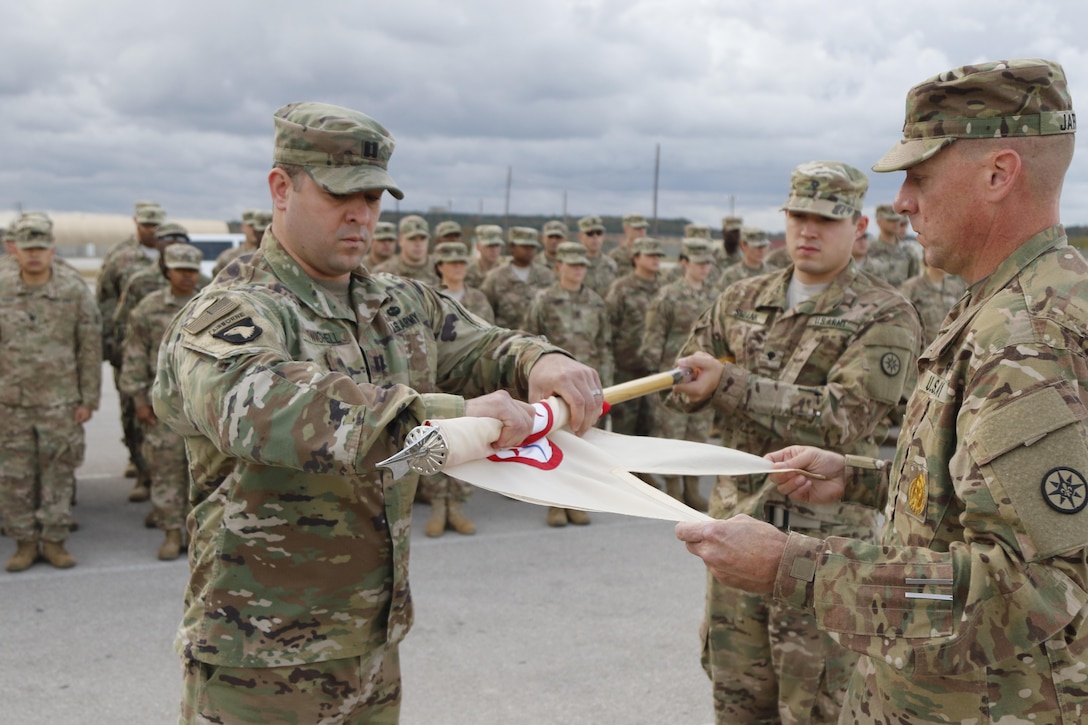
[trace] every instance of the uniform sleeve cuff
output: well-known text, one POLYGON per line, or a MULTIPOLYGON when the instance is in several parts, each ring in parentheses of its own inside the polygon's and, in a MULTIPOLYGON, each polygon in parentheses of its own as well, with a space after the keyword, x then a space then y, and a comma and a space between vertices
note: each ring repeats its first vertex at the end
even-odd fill
POLYGON ((465 416, 465 399, 461 396, 439 393, 420 394, 425 407, 426 419, 447 419, 465 416))
POLYGON ((774 592, 775 599, 785 603, 794 608, 810 612, 814 612, 813 597, 815 576, 818 563, 824 548, 824 541, 793 532, 789 535, 776 577, 774 592))
POLYGON ((718 387, 712 396, 712 404, 714 408, 726 413, 734 411, 741 407, 748 384, 750 374, 748 370, 731 362, 725 362, 718 387))

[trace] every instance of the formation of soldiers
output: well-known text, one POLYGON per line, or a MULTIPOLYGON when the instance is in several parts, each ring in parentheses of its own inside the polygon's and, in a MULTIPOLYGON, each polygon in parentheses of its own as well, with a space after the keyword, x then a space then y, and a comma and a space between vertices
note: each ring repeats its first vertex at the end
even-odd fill
MULTIPOLYGON (((622 234, 612 249, 604 253, 605 225, 598 215, 579 218, 574 235, 562 220, 549 220, 540 228, 479 225, 473 229, 471 249, 458 222, 442 221, 432 230, 425 218, 411 213, 395 223, 378 222, 366 264, 369 269, 419 281, 439 289, 486 322, 543 336, 597 370, 606 386, 671 368, 699 315, 736 281, 769 273, 791 262, 783 249, 769 255, 770 239, 764 230, 744 226, 739 216, 724 217, 719 240, 707 224, 687 224, 678 259, 666 266, 663 242, 647 236, 648 220, 636 213, 622 217, 622 234)), ((96 281, 96 319, 84 321, 100 330, 101 357, 110 363, 119 395, 123 438, 128 457, 125 476, 135 479, 129 502, 153 502, 144 524, 165 532, 157 557, 170 561, 184 550, 186 463, 182 439, 157 421, 146 396, 154 376, 159 341, 167 322, 184 302, 210 281, 200 273, 200 251, 189 244, 188 232, 154 202, 136 202, 133 235, 108 251, 96 281)), ((920 246, 906 238, 906 219, 884 204, 875 211, 879 237, 860 235, 854 250, 856 264, 897 286, 919 309, 928 340, 963 290, 962 281, 922 264, 920 246)), ((688 414, 668 409, 656 395, 617 406, 605 424, 617 432, 706 442, 723 421, 708 409, 688 414)), ((440 474, 422 479, 416 499, 432 506, 425 533, 437 537, 449 530, 468 535, 476 531, 463 506, 472 491, 467 484, 440 474)), ((238 258, 258 249, 272 212, 253 208, 242 215, 243 244, 222 253, 215 261, 213 277, 238 258)), ((43 213, 27 213, 4 235, 9 254, 2 259, 3 279, 15 286, 21 275, 16 253, 19 230, 46 230, 52 246, 51 223, 43 213)), ((23 570, 40 556, 45 526, 24 534, 9 524, 6 531, 21 544, 9 570, 23 570)), ((709 506, 696 477, 663 477, 667 493, 702 511, 709 506)), ((551 508, 545 517, 549 526, 586 525, 592 520, 586 512, 551 508)), ((57 281, 82 282, 78 272, 59 257, 50 254, 57 281)), ((69 511, 54 518, 70 528, 77 526, 69 511)), ((23 492, 24 508, 36 499, 23 492)), ((56 541, 59 523, 48 534, 56 541)), ((75 564, 69 553, 62 563, 75 564)))

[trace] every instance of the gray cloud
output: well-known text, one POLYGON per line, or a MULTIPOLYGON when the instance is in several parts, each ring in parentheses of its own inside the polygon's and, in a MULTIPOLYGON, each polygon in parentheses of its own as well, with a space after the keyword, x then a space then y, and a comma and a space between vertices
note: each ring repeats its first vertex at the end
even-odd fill
MULTIPOLYGON (((752 223, 777 229, 790 168, 806 160, 835 157, 865 169, 899 137, 905 91, 915 82, 954 65, 1002 57, 1044 56, 1064 63, 1077 100, 1088 83, 1088 51, 1079 31, 1088 12, 1071 0, 1040 4, 995 0, 982 8, 965 0, 815 4, 787 0, 696 2, 577 0, 530 4, 495 1, 364 3, 335 0, 304 6, 279 0, 229 2, 91 3, 84 0, 44 0, 31 4, 8 3, 0 12, 1 206, 127 213, 136 198, 156 198, 178 216, 235 218, 243 208, 266 204, 273 110, 285 102, 310 98, 362 109, 387 124, 399 141, 391 170, 407 194, 404 210, 450 205, 457 211, 502 212, 507 168, 513 167, 513 212, 559 214, 565 201, 569 214, 650 212, 655 144, 661 145, 660 215, 716 223, 731 204, 752 223)), ((1074 163, 1063 212, 1068 223, 1088 222, 1088 202, 1082 201, 1088 174, 1074 163)), ((869 206, 891 199, 902 175, 873 175, 869 206)))

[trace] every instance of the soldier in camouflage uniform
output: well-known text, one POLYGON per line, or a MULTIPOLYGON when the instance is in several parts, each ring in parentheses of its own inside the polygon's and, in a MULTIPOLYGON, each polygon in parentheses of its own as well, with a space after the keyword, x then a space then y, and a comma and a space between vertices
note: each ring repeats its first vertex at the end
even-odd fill
POLYGON ((788 536, 752 520, 677 527, 677 533, 723 583, 773 593, 777 601, 807 611, 842 644, 864 655, 851 681, 841 721, 857 723, 1084 723, 1087 713, 1083 672, 1088 671, 1088 510, 1085 506, 1088 440, 1084 401, 1088 396, 1088 357, 1084 343, 1088 320, 1088 263, 1069 245, 1059 219, 1061 184, 1073 157, 1075 120, 1064 73, 1057 63, 1030 58, 955 68, 916 85, 908 94, 903 139, 873 167, 878 171, 907 170, 895 208, 909 216, 930 264, 961 276, 970 287, 919 361, 919 375, 891 466, 801 446, 770 455, 779 467, 804 469, 827 479, 783 472, 775 475, 780 492, 808 502, 835 502, 858 476, 879 472, 890 477, 889 501, 879 547, 846 538, 815 540, 796 532, 788 536))
POLYGON ((904 243, 900 237, 901 222, 905 221, 905 217, 897 213, 889 203, 876 206, 876 220, 880 236, 870 242, 865 262, 866 271, 886 281, 893 286, 898 288, 908 279, 920 274, 922 260, 914 248, 904 243))
POLYGON ((396 252, 397 228, 394 223, 379 221, 376 226, 370 250, 364 263, 369 270, 376 270, 378 266, 392 259, 396 252))
MULTIPOLYGON (((659 290, 658 270, 664 253, 658 239, 643 237, 635 241, 632 271, 615 281, 605 298, 612 332, 612 355, 615 362, 616 384, 636 379, 657 371, 650 368, 639 354, 645 330, 645 317, 651 301, 659 290)), ((647 395, 616 405, 611 411, 612 431, 628 435, 650 435, 653 426, 651 404, 647 395)))
POLYGON ((416 215, 408 215, 401 219, 398 226, 399 238, 399 253, 391 259, 375 268, 374 272, 383 272, 418 281, 434 287, 440 283, 428 254, 430 236, 429 225, 423 217, 416 215))
MULTIPOLYGON (((713 251, 714 261, 707 281, 712 284, 716 284, 723 268, 719 264, 720 253, 713 240, 710 227, 703 224, 689 223, 684 226, 681 247, 688 240, 701 240, 706 241, 713 251)), ((678 281, 684 277, 685 271, 681 265, 677 264, 667 271, 659 273, 659 280, 662 285, 678 281)))
POLYGON ((267 227, 271 224, 272 214, 270 210, 253 209, 244 213, 241 227, 245 237, 243 243, 237 247, 225 250, 219 254, 211 274, 212 278, 218 275, 230 262, 244 254, 251 254, 259 248, 261 240, 267 227))
MULTIPOLYGON (((538 292, 529 308, 522 328, 529 333, 543 336, 573 354, 576 359, 596 369, 604 385, 611 385, 614 367, 611 349, 611 330, 604 299, 583 284, 588 265, 583 245, 566 241, 558 249, 557 280, 553 285, 538 292)), ((564 527, 568 522, 578 525, 588 525, 591 520, 589 514, 581 510, 549 507, 546 517, 547 525, 554 527, 564 527)))
MULTIPOLYGON (((175 560, 180 554, 182 543, 182 530, 188 496, 188 471, 184 440, 166 425, 157 420, 151 407, 150 390, 156 373, 159 349, 166 327, 183 306, 198 290, 202 254, 198 248, 182 242, 167 245, 162 251, 167 285, 144 295, 129 314, 123 344, 123 359, 119 381, 120 389, 134 400, 136 417, 143 427, 143 455, 149 466, 151 479, 150 495, 156 524, 164 533, 164 540, 157 553, 159 560, 175 560)), ((160 231, 168 226, 168 222, 160 226, 160 231)))
POLYGON ((723 291, 734 282, 740 279, 765 274, 773 270, 763 262, 769 242, 767 234, 761 230, 753 227, 746 227, 741 230, 741 235, 739 251, 742 260, 724 269, 715 284, 716 289, 723 291))
POLYGON ((644 216, 637 214, 627 214, 622 219, 623 238, 607 255, 615 261, 620 274, 625 274, 633 265, 634 240, 646 236, 646 231, 649 225, 644 216))
POLYGON ((549 220, 541 227, 540 234, 543 244, 542 252, 535 257, 535 262, 544 266, 554 273, 558 259, 558 246, 569 240, 569 231, 567 225, 560 220, 549 220))
MULTIPOLYGON (((725 413, 729 424, 722 427, 722 444, 760 456, 789 444, 820 443, 846 453, 875 456, 888 431, 881 421, 901 397, 920 347, 921 329, 915 309, 888 284, 857 269, 851 255, 868 180, 861 171, 840 162, 803 163, 793 171, 786 211, 786 241, 795 264, 782 271, 736 281, 698 320, 678 362, 719 381, 684 408, 699 411, 709 404, 725 413), (706 359, 715 366, 709 370, 699 361, 706 359)), ((856 654, 835 644, 809 614, 784 607, 769 597, 726 587, 709 577, 703 663, 713 681, 716 715, 720 723, 783 721, 836 723, 856 654)), ((801 506, 784 498, 763 475, 720 477, 712 493, 709 513, 720 520, 744 513, 785 530, 802 530, 811 537, 847 536, 874 541, 879 507, 884 504, 885 488, 864 484, 850 491, 846 501, 822 507, 801 506)))
MULTIPOLYGON (((425 527, 426 536, 439 537, 449 528, 463 535, 473 535, 477 529, 462 508, 473 490, 469 484, 441 473, 421 477, 419 485, 425 492, 421 499, 431 504, 433 510, 425 527)), ((469 311, 490 323, 494 322, 493 312, 486 297, 480 290, 465 286, 464 281, 467 272, 468 254, 464 245, 459 242, 446 242, 436 245, 434 257, 436 273, 440 278, 439 291, 458 302, 469 311)))
POLYGON ((607 292, 611 285, 620 275, 616 262, 612 259, 602 254, 605 227, 600 217, 594 216, 588 216, 578 219, 578 240, 586 249, 586 255, 588 263, 585 285, 603 297, 607 297, 607 292))
MULTIPOLYGON (((646 316, 645 331, 639 354, 649 371, 662 371, 672 369, 694 323, 717 297, 717 291, 706 282, 714 261, 709 241, 702 239, 684 239, 679 265, 685 274, 683 278, 663 286, 650 303, 646 316)), ((706 443, 710 436, 713 414, 710 409, 691 413, 683 413, 667 408, 658 396, 647 396, 652 406, 652 436, 706 443)), ((684 476, 682 490, 680 476, 664 476, 666 493, 698 510, 706 512, 708 503, 699 491, 697 476, 684 476)))
POLYGON ((0 512, 5 534, 18 542, 15 554, 6 563, 7 572, 25 571, 41 556, 56 568, 69 568, 77 563, 64 546, 72 523, 71 504, 75 489, 75 471, 82 462, 84 450, 83 426, 98 407, 101 382, 101 329, 98 308, 84 280, 61 273, 54 260, 55 249, 52 225, 39 217, 16 222, 13 229, 19 268, 0 273, 0 368, 4 375, 0 391, 0 512))
POLYGON ((235 263, 181 311, 166 332, 152 396, 155 414, 185 438, 190 460, 190 576, 177 643, 186 675, 180 722, 397 722, 400 698, 398 645, 413 621, 407 562, 414 477, 395 479, 375 464, 402 448, 406 434, 425 419, 467 415, 493 417, 505 421, 497 445, 514 446, 531 432, 532 407, 512 399, 502 388, 536 400, 558 393, 572 408, 572 428, 580 434, 595 423, 600 409, 600 382, 596 373, 542 340, 487 325, 426 284, 382 274, 370 275, 362 264, 385 191, 403 197, 386 170, 394 139, 377 122, 358 112, 313 102, 284 106, 275 113, 274 169, 267 178, 276 211, 261 248, 248 260, 235 263))
POLYGON ((450 220, 440 221, 435 227, 434 234, 434 240, 435 246, 445 242, 461 242, 462 238, 462 227, 458 222, 450 220))
POLYGON ((502 264, 503 231, 500 225, 478 225, 475 229, 475 259, 471 260, 468 266, 465 279, 465 284, 470 287, 480 289, 484 279, 489 272, 502 264))
POLYGON ((540 247, 537 230, 529 227, 511 227, 508 241, 511 257, 503 265, 489 272, 482 283, 481 290, 488 299, 494 311, 496 326, 516 330, 522 323, 535 292, 550 285, 554 279, 554 274, 544 266, 534 264, 534 259, 540 247))
POLYGON ((924 347, 928 346, 936 337, 942 322, 966 291, 966 284, 960 277, 948 274, 941 269, 923 264, 923 272, 903 283, 900 290, 914 305, 918 311, 922 321, 924 336, 924 347))
MULTIPOLYGON (((134 219, 136 226, 136 236, 115 246, 105 257, 97 279, 97 301, 99 308, 103 336, 102 345, 104 359, 111 362, 115 386, 118 382, 120 371, 118 350, 123 340, 113 338, 113 317, 127 278, 136 270, 157 261, 159 253, 156 244, 156 230, 166 217, 165 211, 153 202, 137 202, 134 219)), ((137 481, 132 493, 138 501, 146 500, 141 494, 149 485, 149 474, 141 452, 141 429, 135 418, 133 400, 118 389, 120 413, 124 442, 129 454, 129 465, 125 472, 126 477, 134 477, 137 481)))
MULTIPOLYGON (((53 222, 46 212, 28 211, 22 212, 3 234, 3 238, 6 255, 0 258, 0 275, 8 271, 18 273, 20 269, 16 253, 14 230, 16 226, 25 221, 37 219, 42 221, 52 230, 53 222)), ((53 262, 59 274, 69 276, 82 281, 83 277, 78 269, 59 256, 54 255, 53 262)))

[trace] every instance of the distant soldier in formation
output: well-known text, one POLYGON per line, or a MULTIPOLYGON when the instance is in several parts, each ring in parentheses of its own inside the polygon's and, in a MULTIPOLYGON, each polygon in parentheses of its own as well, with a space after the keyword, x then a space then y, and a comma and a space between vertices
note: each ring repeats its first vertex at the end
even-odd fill
POLYGON ((763 262, 769 243, 767 233, 755 227, 746 227, 741 230, 739 252, 741 258, 739 262, 724 268, 715 285, 717 290, 722 291, 734 282, 741 279, 767 273, 774 270, 763 262))
POLYGON ((554 279, 554 274, 547 268, 533 263, 540 246, 537 229, 529 227, 512 227, 507 234, 510 258, 506 263, 488 273, 482 284, 481 289, 491 304, 497 326, 510 329, 519 329, 536 291, 550 285, 554 279))
POLYGON ((624 274, 631 269, 634 250, 634 240, 646 236, 646 231, 649 225, 644 216, 637 214, 627 214, 622 219, 623 236, 617 245, 609 252, 609 256, 616 262, 620 274, 624 274))
POLYGON ((398 226, 399 236, 399 253, 388 261, 378 266, 374 271, 390 273, 408 279, 412 279, 434 287, 438 285, 439 281, 428 255, 428 248, 430 237, 429 225, 423 217, 416 215, 408 215, 401 219, 398 226))
POLYGON ((578 241, 585 247, 588 264, 585 285, 605 298, 611 284, 620 276, 617 265, 614 260, 602 254, 605 227, 600 217, 596 216, 588 216, 578 219, 578 241))
POLYGON ((84 280, 61 273, 55 259, 55 243, 51 223, 36 217, 17 222, 13 229, 18 269, 5 269, 0 275, 0 368, 4 375, 0 391, 0 517, 5 535, 17 540, 16 553, 6 562, 6 571, 17 572, 31 567, 40 556, 57 568, 70 568, 77 562, 64 546, 72 524, 71 507, 75 491, 75 471, 84 459, 84 426, 99 406, 102 362, 101 314, 84 280))
POLYGON ((869 272, 898 288, 908 279, 921 273, 921 258, 914 247, 903 242, 900 234, 905 225, 906 218, 894 211, 891 204, 881 204, 876 207, 876 221, 880 236, 870 243, 864 268, 869 272))
POLYGON ((212 278, 218 275, 230 262, 244 254, 251 254, 258 249, 266 229, 271 224, 272 214, 271 210, 251 209, 243 213, 241 228, 245 238, 242 244, 236 247, 225 250, 219 254, 211 274, 212 278))
POLYGON ((167 284, 141 298, 129 314, 123 344, 123 358, 119 383, 121 389, 134 400, 136 418, 143 427, 143 455, 149 466, 154 523, 164 532, 164 540, 156 554, 159 560, 174 560, 179 556, 183 545, 183 528, 187 507, 189 478, 184 439, 156 418, 151 406, 150 391, 156 373, 159 347, 166 329, 172 319, 198 290, 202 255, 198 248, 183 242, 175 242, 163 248, 164 272, 167 284))
POLYGON ((743 225, 743 218, 735 216, 727 216, 722 219, 722 243, 713 247, 719 270, 723 269, 740 261, 739 247, 743 225))
POLYGON ((536 256, 536 262, 547 267, 550 271, 555 272, 558 258, 558 248, 560 244, 569 241, 569 230, 566 224, 560 220, 549 220, 541 227, 541 237, 543 244, 542 253, 536 256))
POLYGON ((378 221, 376 225, 370 251, 364 263, 368 270, 374 271, 382 264, 392 259, 396 251, 397 233, 397 226, 391 222, 378 221))
MULTIPOLYGON (((682 278, 661 287, 650 303, 645 321, 645 332, 639 354, 648 370, 656 372, 672 369, 682 346, 695 322, 717 297, 717 290, 707 283, 714 261, 710 241, 703 239, 684 239, 679 264, 684 273, 682 278)), ((705 443, 709 440, 713 415, 711 409, 690 413, 682 413, 666 407, 658 396, 647 396, 652 408, 652 434, 659 437, 705 443)), ((706 512, 708 503, 699 491, 697 476, 683 476, 683 488, 679 476, 665 476, 666 493, 698 510, 706 512)))
POLYGON ((435 270, 440 279, 439 289, 447 296, 462 304, 468 310, 490 323, 494 323, 494 314, 488 299, 479 289, 466 285, 469 257, 466 246, 460 242, 443 242, 436 246, 434 256, 435 270))
MULTIPOLYGON (((634 242, 633 269, 613 283, 605 299, 609 314, 612 333, 612 352, 615 363, 615 383, 623 383, 658 371, 650 369, 639 352, 645 330, 645 317, 651 301, 659 290, 658 271, 664 254, 660 240, 643 236, 634 242)), ((648 397, 644 396, 618 405, 611 410, 612 428, 614 432, 630 435, 650 435, 652 426, 652 413, 648 397)))
MULTIPOLYGON (((690 239, 704 240, 713 250, 718 246, 713 241, 712 232, 709 226, 696 223, 687 223, 683 229, 683 237, 681 244, 690 239)), ((662 285, 678 281, 684 277, 684 268, 679 264, 674 266, 666 272, 660 273, 659 280, 662 285)), ((715 255, 707 283, 715 285, 722 269, 718 266, 718 257, 715 255)))
MULTIPOLYGON (((603 299, 584 284, 588 263, 583 245, 573 242, 565 242, 559 246, 555 283, 537 293, 530 306, 522 327, 531 334, 541 335, 569 352, 579 361, 597 370, 603 385, 610 385, 613 377, 612 336, 607 310, 603 299)), ((587 525, 591 521, 589 514, 581 510, 549 507, 546 517, 547 525, 554 527, 566 526, 568 522, 578 525, 587 525)))
POLYGON ((900 290, 905 297, 913 303, 921 318, 924 335, 924 346, 927 347, 936 337, 946 316, 963 296, 967 287, 962 278, 948 274, 939 268, 923 264, 923 273, 909 279, 901 285, 900 290))
POLYGON ((462 242, 463 231, 461 226, 458 222, 450 220, 440 221, 435 227, 434 232, 434 246, 446 242, 462 242))
MULTIPOLYGON (((21 223, 30 220, 40 220, 52 230, 53 222, 46 212, 34 211, 21 212, 19 217, 3 232, 3 239, 6 256, 0 257, 0 273, 7 271, 18 272, 20 268, 17 257, 14 230, 21 223)), ((58 274, 69 276, 82 280, 79 270, 59 256, 54 255, 53 260, 58 274)))
POLYGON ((502 264, 503 238, 503 230, 501 226, 490 224, 475 226, 475 258, 469 263, 465 280, 466 285, 479 289, 482 285, 484 279, 490 271, 497 268, 502 264))
MULTIPOLYGON (((112 364, 115 386, 119 380, 120 360, 119 350, 122 340, 112 338, 114 329, 112 321, 127 279, 136 271, 158 261, 159 253, 156 238, 157 227, 165 221, 166 212, 154 202, 137 202, 134 219, 136 230, 135 236, 115 246, 105 257, 97 281, 97 300, 100 312, 103 356, 112 364)), ((141 452, 141 428, 136 420, 133 400, 118 389, 123 439, 129 454, 129 463, 124 476, 135 478, 136 482, 128 500, 136 502, 147 500, 150 482, 149 474, 141 452)))

